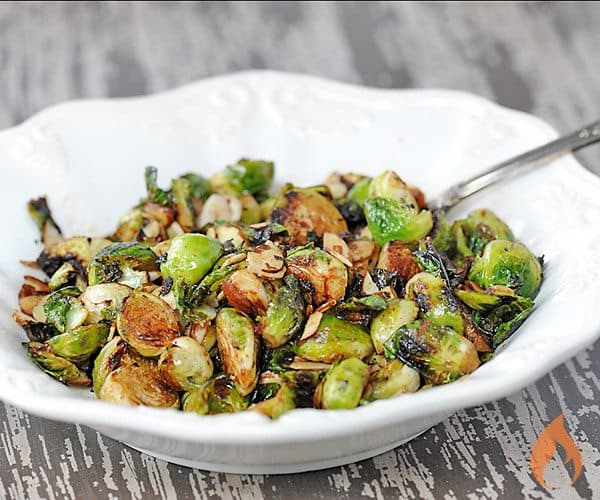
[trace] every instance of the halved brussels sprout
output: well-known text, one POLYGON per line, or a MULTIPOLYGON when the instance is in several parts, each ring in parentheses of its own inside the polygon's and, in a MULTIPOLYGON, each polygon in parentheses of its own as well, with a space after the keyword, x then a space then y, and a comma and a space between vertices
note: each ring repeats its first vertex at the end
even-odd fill
POLYGON ((36 224, 40 233, 44 247, 48 248, 62 239, 62 233, 59 227, 53 219, 45 197, 40 197, 40 198, 30 200, 28 204, 28 210, 31 217, 36 224))
POLYGON ((315 392, 314 403, 317 408, 330 409, 349 409, 357 407, 359 403, 364 389, 369 379, 369 368, 364 362, 356 358, 350 358, 342 361, 338 364, 331 368, 315 392))
POLYGON ((402 205, 406 205, 414 208, 418 208, 417 202, 411 191, 405 182, 393 171, 386 171, 381 174, 373 178, 369 185, 368 198, 375 198, 379 197, 394 200, 398 202, 402 205))
POLYGON ((314 335, 298 342, 297 349, 297 355, 308 360, 329 363, 345 358, 355 357, 363 359, 371 355, 374 351, 370 336, 361 326, 345 322, 330 314, 325 314, 322 319, 318 328, 314 335))
POLYGON ((118 221, 116 230, 113 234, 114 239, 124 242, 130 242, 142 239, 142 229, 145 223, 143 211, 139 208, 134 208, 121 217, 118 221))
POLYGON ((32 317, 20 311, 13 311, 12 317, 17 324, 23 328, 29 340, 37 342, 43 342, 60 333, 51 325, 43 322, 38 322, 32 317))
POLYGON ((217 343, 225 372, 235 383, 238 391, 243 397, 249 394, 255 387, 258 379, 257 362, 259 344, 254 331, 254 324, 248 316, 231 308, 222 308, 216 316, 217 343))
POLYGON ((190 323, 186 328, 185 335, 189 336, 204 347, 206 351, 210 352, 216 344, 216 329, 210 318, 190 323))
POLYGON ((542 278, 542 267, 539 261, 529 250, 526 246, 521 243, 502 240, 494 240, 487 244, 481 256, 476 257, 469 272, 468 279, 486 289, 494 285, 503 285, 509 287, 519 295, 530 298, 534 298, 539 289, 542 278))
POLYGON ((406 285, 406 292, 405 297, 409 300, 416 302, 423 314, 423 318, 428 320, 435 325, 451 327, 459 333, 463 333, 464 327, 462 315, 459 309, 456 299, 449 290, 444 280, 441 278, 429 273, 422 272, 413 276, 406 285))
POLYGON ((126 343, 121 337, 115 336, 107 343, 103 347, 95 358, 92 375, 93 383, 93 391, 97 396, 107 376, 113 371, 123 364, 134 362, 135 357, 126 343))
POLYGON ((159 356, 168 345, 176 338, 180 336, 180 326, 176 312, 161 298, 149 293, 135 290, 126 300, 123 308, 117 318, 117 328, 121 337, 142 356, 150 357, 159 356))
POLYGON ((199 343, 195 340, 189 337, 182 336, 175 339, 160 357, 158 363, 159 369, 164 381, 175 390, 180 391, 188 391, 194 388, 202 386, 212 375, 213 371, 213 363, 207 350, 199 343))
POLYGON ((284 384, 279 387, 279 389, 275 394, 275 395, 269 398, 254 404, 249 407, 249 410, 257 411, 273 419, 277 418, 296 407, 295 400, 295 393, 288 385, 284 384))
POLYGON ((80 264, 84 270, 93 257, 104 248, 112 243, 110 240, 102 238, 70 237, 59 241, 42 253, 38 259, 41 268, 50 276, 56 272, 65 261, 80 264))
POLYGON ((286 261, 289 272, 297 277, 300 281, 311 285, 314 305, 319 305, 329 301, 337 301, 342 298, 345 294, 348 281, 348 273, 345 265, 339 260, 322 250, 309 247, 304 247, 289 252, 286 261))
POLYGON ((192 204, 194 207, 197 216, 200 211, 196 207, 198 200, 201 204, 201 202, 207 199, 210 194, 210 190, 209 181, 202 176, 194 173, 189 173, 179 177, 188 181, 190 185, 190 193, 192 204))
POLYGON ((250 194, 246 194, 239 197, 242 209, 242 213, 240 219, 241 222, 248 225, 255 224, 262 220, 262 215, 260 206, 254 197, 250 194))
POLYGON ((38 367, 50 376, 67 385, 80 386, 90 386, 92 382, 86 373, 80 369, 72 362, 55 354, 52 350, 49 345, 36 342, 23 343, 27 350, 27 354, 38 367))
POLYGON ((77 363, 88 359, 99 350, 106 343, 110 328, 108 324, 101 323, 79 327, 67 332, 53 337, 46 342, 56 355, 77 363))
POLYGON ((532 311, 534 306, 533 300, 529 298, 517 296, 514 300, 498 306, 487 312, 474 311, 472 317, 475 324, 490 337, 493 350, 495 349, 511 335, 519 327, 532 311))
POLYGON ((217 241, 200 234, 186 234, 173 239, 165 261, 161 266, 161 271, 164 278, 170 277, 175 281, 179 279, 183 279, 187 285, 192 285, 200 281, 208 272, 219 258, 222 252, 222 245, 217 241))
POLYGON ((240 159, 236 164, 227 166, 225 170, 217 174, 211 178, 211 187, 213 191, 220 193, 237 195, 248 194, 255 194, 264 195, 268 193, 274 174, 274 163, 260 160, 240 159))
POLYGON ((370 185, 372 180, 368 177, 365 177, 354 184, 347 194, 347 198, 357 203, 362 207, 364 203, 369 196, 370 185))
POLYGON ((116 282, 135 288, 140 287, 147 279, 147 271, 158 271, 157 256, 149 247, 136 242, 124 243, 119 242, 107 246, 94 256, 88 267, 88 281, 91 286, 101 283, 116 282))
POLYGON ((209 414, 229 413, 238 412, 246 409, 249 405, 249 397, 241 395, 237 388, 236 384, 224 375, 220 375, 211 379, 204 388, 205 394, 208 404, 209 414))
POLYGON ((387 360, 383 355, 373 355, 369 361, 371 369, 371 373, 369 381, 369 390, 364 400, 371 401, 382 399, 387 399, 402 394, 415 392, 419 389, 420 383, 420 375, 418 371, 403 363, 399 359, 387 360))
POLYGON ((400 241, 392 241, 385 244, 381 250, 378 262, 377 267, 393 273, 404 280, 408 280, 416 274, 422 271, 421 267, 413 254, 411 249, 407 244, 400 241))
POLYGON ((51 293, 43 303, 43 312, 45 316, 45 321, 55 327, 61 333, 71 330, 82 324, 86 320, 87 312, 77 297, 81 291, 72 287, 66 287, 51 293))
POLYGON ((375 316, 372 321, 370 327, 370 333, 373 344, 377 353, 383 353, 385 343, 397 329, 415 320, 417 317, 419 309, 416 303, 410 300, 396 299, 390 301, 387 308, 375 316))
POLYGON ((338 233, 348 231, 347 223, 335 206, 327 197, 320 193, 318 188, 297 188, 290 186, 285 186, 280 193, 270 217, 271 221, 285 226, 289 233, 289 244, 294 245, 303 245, 307 243, 307 233, 313 233, 320 238, 325 232, 338 233))
POLYGON ((132 293, 132 289, 124 285, 116 283, 104 283, 96 285, 88 286, 80 297, 81 301, 88 313, 86 321, 89 323, 96 323, 103 320, 114 321, 119 313, 126 298, 132 293))
POLYGON ((480 311, 486 311, 504 303, 508 302, 517 297, 516 293, 511 289, 502 285, 493 286, 485 290, 462 285, 454 289, 454 294, 466 305, 472 309, 480 311))
POLYGON ((181 398, 183 411, 188 412, 196 413, 199 415, 204 415, 208 414, 209 410, 208 392, 205 387, 196 387, 184 393, 181 398))
POLYGON ((367 224, 374 240, 380 245, 392 240, 409 241, 417 240, 426 236, 432 230, 433 222, 431 212, 424 210, 419 211, 415 206, 405 204, 389 198, 375 197, 365 201, 364 208, 367 224))
POLYGON ((292 275, 286 277, 283 284, 277 292, 268 307, 266 315, 261 322, 261 329, 260 334, 265 344, 270 348, 276 348, 288 342, 301 329, 305 314, 304 313, 305 307, 296 277, 292 275))
POLYGON ((510 229, 495 213, 488 209, 478 209, 469 213, 466 219, 455 221, 452 226, 452 230, 456 243, 456 247, 460 256, 469 256, 480 255, 487 243, 493 240, 504 240, 513 241, 514 237, 510 229))
POLYGON ((433 324, 429 321, 417 320, 398 329, 388 340, 385 344, 385 354, 388 359, 396 358, 419 371, 425 378, 427 382, 437 385, 451 382, 473 371, 479 366, 480 362, 477 351, 471 342, 453 329, 448 327, 433 324))
POLYGON ((82 276, 72 263, 66 261, 51 277, 48 283, 50 290, 54 291, 66 286, 72 286, 80 290, 84 290, 87 284, 82 276))
POLYGON ((241 312, 256 315, 261 315, 265 313, 270 300, 270 296, 265 287, 262 280, 246 269, 241 269, 236 271, 223 282, 221 289, 226 298, 229 305, 241 312))

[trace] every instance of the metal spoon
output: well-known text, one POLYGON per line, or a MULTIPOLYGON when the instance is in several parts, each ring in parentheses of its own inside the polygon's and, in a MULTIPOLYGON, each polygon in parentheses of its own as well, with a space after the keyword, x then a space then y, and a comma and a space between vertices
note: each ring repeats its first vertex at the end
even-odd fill
POLYGON ((591 144, 600 141, 600 119, 590 124, 536 148, 502 162, 472 177, 457 183, 440 194, 437 199, 429 201, 428 205, 432 208, 445 211, 451 208, 473 194, 500 181, 528 172, 559 157, 591 144))

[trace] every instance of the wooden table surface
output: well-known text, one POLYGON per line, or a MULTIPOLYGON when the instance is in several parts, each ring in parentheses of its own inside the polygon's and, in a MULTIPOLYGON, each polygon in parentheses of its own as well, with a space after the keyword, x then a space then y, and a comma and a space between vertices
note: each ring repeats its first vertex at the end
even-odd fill
MULTIPOLYGON (((350 82, 385 87, 439 87, 466 90, 537 115, 563 131, 600 116, 600 5, 595 3, 477 4, 211 4, 1 4, 0 9, 0 127, 13 125, 50 104, 73 98, 135 95, 167 89, 211 75, 255 67, 311 73, 350 82)), ((172 465, 139 453, 85 427, 62 424, 28 415, 10 406, 1 406, 0 451, 0 498, 195 498, 385 498, 548 498, 600 498, 600 361, 599 342, 522 392, 502 400, 460 412, 408 444, 370 460, 318 472, 283 476, 243 476, 205 472, 172 465), (583 455, 584 472, 574 486, 570 485, 570 470, 556 456, 546 470, 546 482, 554 487, 549 494, 530 475, 529 458, 533 444, 544 427, 560 413, 583 455)), ((581 157, 589 168, 600 174, 599 148, 592 148, 581 157)))

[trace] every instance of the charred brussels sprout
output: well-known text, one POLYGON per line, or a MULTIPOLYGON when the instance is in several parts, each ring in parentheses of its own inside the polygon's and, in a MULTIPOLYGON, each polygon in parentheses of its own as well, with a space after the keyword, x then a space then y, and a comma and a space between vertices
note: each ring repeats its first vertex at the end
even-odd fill
POLYGON ((254 324, 248 316, 231 308, 222 308, 216 316, 217 343, 223 366, 227 375, 235 382, 238 392, 243 396, 249 394, 255 387, 258 379, 257 362, 259 344, 254 331, 254 324))
POLYGON ((310 283, 314 304, 319 305, 330 300, 337 301, 344 296, 348 282, 348 275, 346 267, 341 261, 322 250, 309 247, 305 247, 290 252, 286 260, 289 272, 298 278, 301 282, 310 283))
POLYGON ((477 256, 469 272, 468 278, 482 287, 487 288, 494 285, 503 285, 509 287, 519 295, 530 298, 534 298, 539 289, 542 278, 542 268, 540 262, 529 250, 526 246, 520 243, 503 240, 495 240, 487 244, 481 256, 477 256))
POLYGON ((428 320, 435 325, 450 327, 462 334, 464 329, 463 319, 455 299, 443 279, 428 273, 423 272, 416 275, 411 278, 406 285, 406 298, 417 303, 423 314, 423 318, 428 320))
POLYGON ((53 219, 45 197, 40 197, 40 198, 29 201, 28 206, 29 214, 36 224, 40 233, 44 246, 48 248, 62 239, 62 234, 60 229, 53 219))
POLYGON ((85 269, 93 257, 104 248, 112 244, 110 240, 102 238, 72 237, 57 242, 40 255, 38 262, 43 270, 50 276, 55 273, 66 260, 76 266, 80 266, 85 269))
POLYGON ((297 349, 297 355, 308 360, 329 363, 342 359, 354 357, 364 359, 373 353, 373 346, 370 336, 361 326, 345 322, 329 314, 325 314, 322 319, 316 331, 312 336, 298 342, 297 349))
POLYGON ((92 382, 85 372, 80 369, 72 362, 55 354, 49 345, 36 342, 29 342, 24 344, 27 350, 27 353, 30 358, 39 368, 52 377, 67 385, 80 386, 90 386, 92 382))
POLYGON ((369 381, 369 391, 365 398, 368 401, 391 398, 401 394, 416 392, 420 385, 420 377, 419 372, 403 363, 397 359, 388 360, 383 356, 379 355, 375 355, 368 361, 371 368, 371 375, 369 381))
POLYGON ((408 241, 417 240, 426 236, 433 227, 432 213, 426 210, 418 211, 415 206, 404 204, 394 199, 378 197, 365 200, 364 209, 368 227, 374 239, 380 246, 392 240, 408 241))
POLYGON ((55 327, 61 333, 71 330, 82 324, 86 320, 87 312, 77 297, 79 290, 72 287, 66 287, 50 294, 43 304, 43 312, 45 316, 45 322, 55 327))
POLYGON ((236 386, 230 379, 223 375, 219 375, 208 382, 204 389, 205 395, 208 405, 209 414, 229 413, 238 412, 247 409, 249 405, 249 397, 241 395, 236 386))
POLYGON ((274 396, 254 404, 249 407, 249 410, 257 411, 273 419, 277 418, 296 407, 295 402, 295 393, 288 385, 282 384, 274 396))
POLYGON ((175 281, 179 279, 183 279, 187 285, 192 285, 200 281, 209 271, 218 259, 222 252, 222 245, 217 241, 200 234, 184 234, 173 239, 165 261, 161 266, 161 271, 164 278, 170 277, 175 281))
POLYGON ((469 288, 465 286, 458 287, 454 290, 454 294, 467 306, 474 310, 481 311, 486 311, 505 303, 509 302, 513 299, 517 297, 516 293, 511 289, 501 285, 491 287, 486 290, 469 288))
POLYGON ((416 303, 410 300, 396 299, 391 301, 386 309, 373 318, 370 327, 370 333, 376 352, 380 353, 384 353, 384 344, 397 329, 415 320, 417 317, 419 309, 416 303))
POLYGON ((262 280, 253 273, 244 268, 236 271, 223 282, 221 289, 227 300, 229 305, 241 312, 256 315, 265 313, 270 300, 270 296, 265 287, 262 280))
POLYGON ((178 337, 172 343, 163 353, 159 359, 158 363, 161 375, 167 384, 177 391, 188 391, 194 388, 202 386, 212 375, 213 371, 213 363, 207 350, 199 343, 195 340, 189 337, 178 337))
POLYGON ((428 321, 417 320, 400 328, 385 342, 385 352, 388 359, 396 358, 419 371, 428 382, 436 385, 451 382, 475 370, 480 364, 477 352, 473 344, 459 333, 449 327, 435 325, 428 321))
POLYGON ((51 277, 48 283, 50 290, 54 291, 67 286, 72 286, 80 290, 84 290, 87 284, 81 274, 86 274, 76 269, 70 262, 65 262, 51 277))
POLYGON ((365 363, 356 358, 350 358, 342 361, 329 370, 324 379, 318 387, 315 393, 315 406, 325 409, 348 409, 355 408, 359 403, 364 389, 369 379, 369 368, 365 363))
POLYGON ((150 357, 159 356, 172 341, 180 335, 180 327, 177 315, 163 299, 152 294, 140 291, 135 291, 126 299, 123 309, 117 317, 117 328, 121 337, 142 356, 150 357))
POLYGON ((479 209, 469 213, 466 219, 456 221, 452 226, 452 230, 456 243, 456 248, 460 256, 469 256, 480 255, 487 243, 493 240, 506 240, 510 241, 514 240, 513 234, 508 226, 490 210, 486 209, 479 209))
POLYGON ((380 197, 396 201, 413 208, 417 208, 418 206, 416 199, 404 181, 393 171, 387 171, 373 178, 370 183, 368 193, 368 198, 375 198, 380 197))
POLYGON ((214 192, 237 195, 247 194, 258 195, 266 195, 271 185, 274 174, 274 164, 270 162, 258 160, 241 159, 236 164, 228 166, 224 171, 214 176, 211 180, 211 186, 214 192))
POLYGON ((103 323, 95 324, 78 327, 71 331, 52 337, 47 343, 55 354, 69 360, 77 363, 88 359, 99 350, 106 342, 109 331, 109 326, 103 323))
POLYGON ((132 289, 124 285, 116 283, 105 283, 97 285, 88 286, 80 297, 81 301, 88 313, 86 321, 89 323, 97 323, 104 320, 112 321, 116 320, 118 314, 121 309, 126 298, 132 293, 132 289))
POLYGON ((534 303, 531 298, 517 296, 509 302, 498 306, 487 312, 474 311, 473 316, 473 321, 482 331, 486 333, 491 340, 491 344, 493 349, 497 348, 504 341, 518 328, 529 315, 533 309, 534 303))
POLYGON ((293 276, 289 276, 285 279, 285 283, 279 289, 268 307, 266 315, 262 322, 262 329, 261 336, 266 345, 270 348, 276 348, 286 343, 301 329, 304 318, 304 304, 298 284, 297 279, 293 276))
POLYGON ((90 285, 112 282, 118 282, 136 289, 147 281, 147 271, 158 271, 157 256, 149 247, 135 242, 131 243, 114 243, 102 249, 91 261, 88 270, 88 280, 90 285))
POLYGON ((303 245, 307 243, 307 235, 310 231, 320 238, 327 232, 334 233, 347 232, 348 228, 346 221, 332 202, 317 188, 297 188, 290 186, 285 186, 278 196, 273 210, 271 214, 271 221, 285 226, 289 233, 289 242, 293 245, 303 245))
POLYGON ((183 411, 195 413, 199 415, 204 415, 208 414, 209 410, 208 392, 205 387, 196 387, 184 393, 181 399, 183 411))

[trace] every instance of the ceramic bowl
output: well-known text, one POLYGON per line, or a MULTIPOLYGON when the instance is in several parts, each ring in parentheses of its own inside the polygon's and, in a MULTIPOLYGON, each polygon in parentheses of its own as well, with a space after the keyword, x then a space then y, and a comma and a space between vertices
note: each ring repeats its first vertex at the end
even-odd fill
POLYGON ((145 97, 70 102, 49 108, 19 126, 0 133, 0 233, 5 237, 0 254, 0 361, 0 399, 41 417, 90 426, 109 436, 168 461, 215 471, 254 473, 282 473, 324 468, 367 458, 404 443, 456 411, 509 395, 523 388, 594 341, 600 332, 600 316, 595 314, 600 300, 600 180, 567 156, 539 170, 487 190, 450 214, 458 217, 474 207, 492 207, 536 254, 545 256, 545 277, 534 312, 494 359, 461 381, 346 411, 295 410, 274 421, 253 412, 202 417, 181 412, 140 407, 120 407, 97 400, 91 392, 65 387, 38 370, 27 358, 21 345, 26 335, 10 320, 22 277, 28 270, 19 265, 19 259, 33 259, 40 250, 34 225, 28 219, 25 204, 29 198, 46 193, 57 220, 68 235, 109 233, 120 215, 143 195, 143 166, 157 165, 162 182, 191 169, 207 175, 244 156, 274 160, 278 181, 309 185, 321 182, 332 169, 375 174, 391 168, 432 196, 450 184, 487 166, 553 138, 557 134, 543 121, 464 93, 435 90, 380 90, 347 85, 305 76, 268 72, 248 72, 205 80, 172 91, 145 97))

